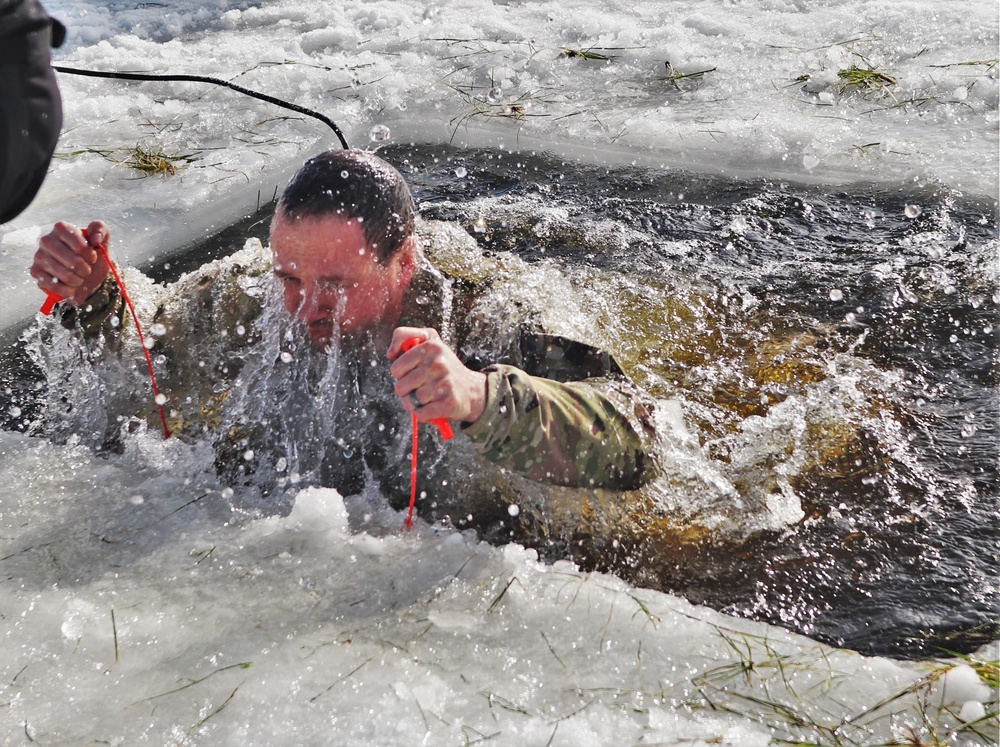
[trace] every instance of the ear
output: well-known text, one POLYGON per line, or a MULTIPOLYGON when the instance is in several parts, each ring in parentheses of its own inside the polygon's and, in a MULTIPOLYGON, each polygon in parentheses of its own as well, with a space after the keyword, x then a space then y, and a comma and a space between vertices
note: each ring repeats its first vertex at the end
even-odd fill
POLYGON ((399 264, 400 281, 404 287, 408 287, 412 278, 417 263, 418 243, 415 236, 411 235, 404 241, 403 245, 394 257, 399 264))

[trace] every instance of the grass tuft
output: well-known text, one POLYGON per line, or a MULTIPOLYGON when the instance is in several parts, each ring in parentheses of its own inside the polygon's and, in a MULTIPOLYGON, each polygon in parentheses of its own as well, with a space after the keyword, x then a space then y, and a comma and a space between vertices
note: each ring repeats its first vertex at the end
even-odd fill
POLYGON ((888 87, 896 85, 897 81, 892 77, 873 68, 864 68, 853 65, 838 72, 842 90, 853 88, 868 93, 880 93, 885 91, 888 87))

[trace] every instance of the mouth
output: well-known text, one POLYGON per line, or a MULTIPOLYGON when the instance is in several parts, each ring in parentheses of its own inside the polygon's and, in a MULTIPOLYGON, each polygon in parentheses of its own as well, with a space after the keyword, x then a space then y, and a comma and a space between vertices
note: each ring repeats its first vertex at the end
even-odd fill
POLYGON ((309 336, 318 347, 322 348, 328 345, 333 335, 333 326, 330 322, 323 320, 319 320, 308 323, 307 328, 309 336))

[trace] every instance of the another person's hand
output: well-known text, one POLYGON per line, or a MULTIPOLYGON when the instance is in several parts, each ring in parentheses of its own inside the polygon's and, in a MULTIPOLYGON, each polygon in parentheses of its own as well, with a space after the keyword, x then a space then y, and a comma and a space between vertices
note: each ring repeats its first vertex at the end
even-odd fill
POLYGON ((29 273, 36 281, 39 288, 65 299, 75 306, 82 306, 89 296, 101 286, 110 272, 108 264, 95 248, 102 244, 108 246, 110 235, 108 228, 102 221, 92 221, 87 228, 87 239, 79 228, 61 221, 55 224, 52 231, 41 238, 29 273))
POLYGON ((387 356, 392 362, 390 372, 396 380, 394 390, 407 411, 416 412, 419 421, 426 422, 441 418, 454 421, 475 422, 483 412, 486 402, 486 375, 467 368, 441 339, 437 331, 430 328, 400 327, 394 330, 387 356), (414 337, 419 343, 404 353, 404 343, 414 337))

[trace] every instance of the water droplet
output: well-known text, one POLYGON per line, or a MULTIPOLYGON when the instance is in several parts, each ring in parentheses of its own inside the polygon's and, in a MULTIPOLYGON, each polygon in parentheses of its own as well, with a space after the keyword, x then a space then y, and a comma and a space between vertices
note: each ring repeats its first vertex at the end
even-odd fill
POLYGON ((954 343, 958 341, 958 339, 957 335, 952 334, 949 338, 950 343, 954 343))
POLYGON ((155 398, 156 404, 160 406, 164 405, 167 401, 167 396, 162 393, 158 393, 155 398))
POLYGON ((150 334, 154 336, 162 336, 166 334, 166 329, 164 325, 159 323, 155 323, 149 326, 149 330, 150 334))
POLYGON ((455 169, 455 176, 460 179, 467 177, 467 170, 464 166, 460 166, 455 169))
POLYGON ((918 205, 909 204, 904 207, 904 213, 907 218, 914 219, 918 217, 922 212, 922 210, 918 205))
POLYGON ((362 83, 360 79, 357 75, 353 75, 350 82, 352 88, 357 89, 361 87, 362 83))
POLYGON ((16 406, 11 406, 8 411, 11 416, 15 417, 19 417, 22 412, 20 408, 16 406))
POLYGON ((143 346, 147 349, 151 349, 155 345, 155 341, 152 337, 148 337, 143 340, 143 346))
POLYGON ((474 222, 473 226, 473 230, 477 233, 485 233, 487 228, 487 224, 485 218, 480 217, 474 222))
POLYGON ((339 173, 343 179, 348 179, 349 177, 349 173, 347 170, 343 170, 339 173))
POLYGON ((281 361, 285 363, 290 363, 293 361, 293 357, 291 353, 287 351, 282 351, 280 355, 281 361))
POLYGON ((144 501, 144 496, 139 494, 135 494, 137 495, 132 495, 129 499, 130 503, 134 505, 141 505, 144 501))
POLYGON ((831 301, 841 301, 843 298, 843 294, 842 290, 834 288, 829 291, 829 296, 831 301))
POLYGON ((508 514, 512 517, 517 517, 520 512, 519 506, 515 504, 510 504, 508 507, 508 514))
POLYGON ((289 476, 289 481, 293 484, 298 484, 301 480, 299 473, 294 470, 289 476))
POLYGON ((221 492, 221 496, 226 499, 229 499, 233 497, 234 493, 233 489, 229 487, 225 487, 221 492))
POLYGON ((246 332, 245 328, 242 324, 238 324, 236 328, 236 332, 238 336, 244 336, 246 332))
POLYGON ((372 126, 369 132, 370 139, 374 142, 384 142, 391 138, 391 131, 387 126, 380 124, 372 126))
POLYGON ((495 104, 500 102, 503 98, 503 94, 502 90, 498 87, 492 87, 488 92, 486 96, 486 100, 488 103, 495 104))
POLYGON ((243 453, 243 459, 248 462, 253 460, 254 456, 254 451, 249 449, 243 453))
POLYGON ((285 457, 280 457, 276 463, 276 472, 282 472, 286 469, 287 465, 287 461, 285 457))

